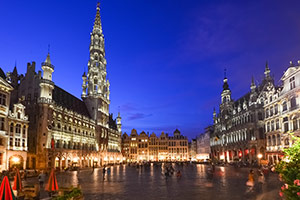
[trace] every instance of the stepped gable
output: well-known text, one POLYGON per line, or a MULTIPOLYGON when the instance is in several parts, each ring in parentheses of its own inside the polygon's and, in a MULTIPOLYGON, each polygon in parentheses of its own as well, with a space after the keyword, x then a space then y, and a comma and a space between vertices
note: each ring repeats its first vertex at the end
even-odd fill
POLYGON ((55 85, 53 92, 53 97, 52 97, 56 104, 73 111, 85 116, 91 118, 84 102, 71 94, 67 92, 61 88, 55 85))

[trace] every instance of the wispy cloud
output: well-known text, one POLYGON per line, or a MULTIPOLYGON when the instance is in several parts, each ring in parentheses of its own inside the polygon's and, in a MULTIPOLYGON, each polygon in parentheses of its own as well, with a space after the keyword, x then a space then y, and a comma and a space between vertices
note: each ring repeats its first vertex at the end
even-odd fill
POLYGON ((136 120, 141 119, 152 116, 152 114, 137 113, 132 113, 134 114, 129 114, 128 119, 129 120, 136 120))

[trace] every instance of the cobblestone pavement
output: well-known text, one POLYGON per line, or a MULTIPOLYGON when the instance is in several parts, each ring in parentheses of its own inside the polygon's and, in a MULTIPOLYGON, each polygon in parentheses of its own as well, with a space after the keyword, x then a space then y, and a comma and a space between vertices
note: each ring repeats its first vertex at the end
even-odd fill
MULTIPOLYGON (((247 188, 246 184, 249 169, 245 168, 236 169, 232 167, 216 167, 213 177, 207 176, 207 166, 199 164, 191 164, 182 166, 175 166, 175 168, 181 170, 182 177, 178 178, 174 175, 170 177, 166 178, 162 175, 160 166, 151 166, 138 168, 126 166, 117 166, 111 167, 111 173, 107 174, 103 177, 101 168, 93 170, 90 169, 71 172, 63 172, 57 174, 58 183, 60 187, 67 187, 71 185, 77 186, 77 184, 80 184, 86 200, 94 199, 113 200, 131 200, 140 199, 144 200, 153 199, 176 199, 181 200, 190 199, 213 200, 280 200, 278 193, 281 185, 278 179, 278 175, 272 173, 266 178, 266 182, 263 186, 262 191, 258 191, 257 183, 254 192, 246 193, 247 188)), ((40 197, 46 197, 46 193, 42 192, 40 197)))

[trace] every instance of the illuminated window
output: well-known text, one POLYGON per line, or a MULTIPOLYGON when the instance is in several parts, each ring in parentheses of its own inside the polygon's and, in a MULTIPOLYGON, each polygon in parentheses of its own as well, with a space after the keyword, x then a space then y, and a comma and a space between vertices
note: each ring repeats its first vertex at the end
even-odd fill
POLYGON ((20 139, 19 138, 15 138, 15 145, 16 147, 20 147, 20 139))

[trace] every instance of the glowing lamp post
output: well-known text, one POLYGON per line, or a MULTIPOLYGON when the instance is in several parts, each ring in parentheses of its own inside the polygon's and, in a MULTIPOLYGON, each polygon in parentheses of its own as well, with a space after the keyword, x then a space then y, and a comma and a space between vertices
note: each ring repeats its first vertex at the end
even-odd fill
POLYGON ((260 161, 263 156, 260 152, 257 156, 258 158, 258 163, 260 166, 260 161))

